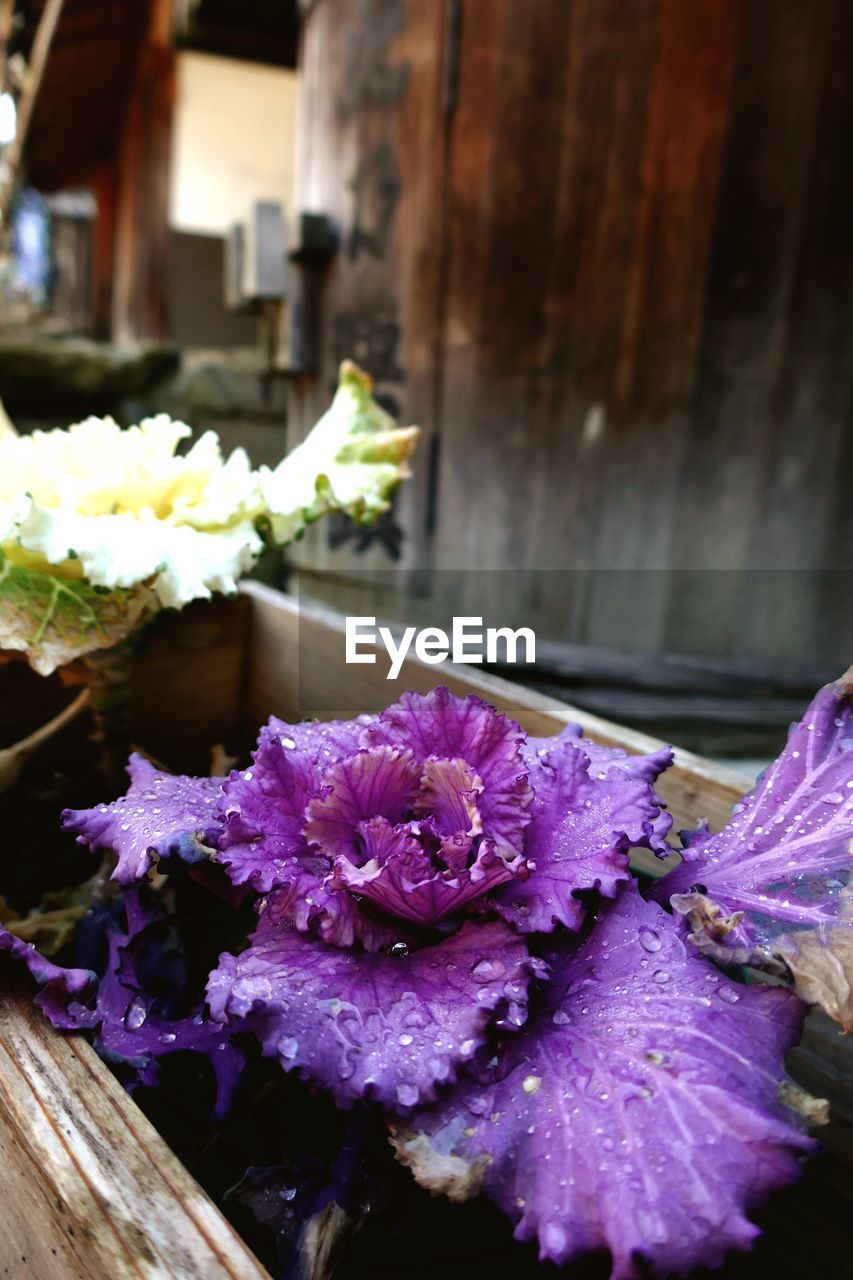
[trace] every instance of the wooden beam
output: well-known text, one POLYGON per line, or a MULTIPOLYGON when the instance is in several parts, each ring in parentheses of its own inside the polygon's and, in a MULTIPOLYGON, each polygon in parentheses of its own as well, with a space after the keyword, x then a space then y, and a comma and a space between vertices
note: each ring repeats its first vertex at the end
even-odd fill
MULTIPOLYGON (((252 599, 250 673, 245 702, 249 733, 273 714, 287 718, 350 718, 363 712, 376 712, 395 700, 402 688, 425 692, 441 684, 462 695, 474 691, 516 719, 530 735, 551 736, 569 723, 579 723, 587 736, 604 745, 621 747, 630 752, 647 753, 661 747, 662 741, 493 675, 445 662, 435 667, 407 657, 399 681, 388 681, 382 654, 376 664, 359 666, 357 679, 344 660, 344 617, 331 610, 307 606, 258 583, 246 582, 240 592, 252 599)), ((657 787, 672 812, 676 829, 695 827, 698 817, 708 817, 714 830, 726 824, 733 805, 752 784, 748 777, 677 748, 673 767, 662 776, 657 787)))

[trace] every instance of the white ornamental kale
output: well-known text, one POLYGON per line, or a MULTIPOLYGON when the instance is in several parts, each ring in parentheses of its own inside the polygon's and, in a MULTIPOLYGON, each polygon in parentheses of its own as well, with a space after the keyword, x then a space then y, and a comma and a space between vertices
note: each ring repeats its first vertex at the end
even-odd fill
POLYGON ((328 511, 341 510, 366 524, 387 509, 393 489, 408 473, 406 461, 417 441, 417 427, 400 428, 372 397, 370 378, 350 362, 343 363, 334 402, 305 441, 276 467, 253 470, 244 449, 237 449, 224 460, 216 433, 207 431, 182 455, 176 449, 193 434, 189 426, 160 415, 123 430, 113 420, 91 417, 71 427, 24 436, 0 435, 0 648, 23 650, 34 669, 46 675, 67 661, 124 640, 140 622, 162 607, 181 608, 192 600, 235 590, 239 578, 252 568, 264 546, 264 529, 278 547, 294 540, 308 524, 328 511))

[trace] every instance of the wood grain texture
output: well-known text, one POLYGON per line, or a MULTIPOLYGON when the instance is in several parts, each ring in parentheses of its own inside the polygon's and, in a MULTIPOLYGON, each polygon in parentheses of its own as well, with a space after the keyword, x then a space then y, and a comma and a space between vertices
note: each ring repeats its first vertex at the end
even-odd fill
POLYGON ((166 283, 168 232, 168 203, 172 122, 176 90, 176 56, 171 43, 172 0, 150 0, 146 35, 138 47, 132 88, 123 124, 116 161, 117 171, 115 274, 113 287, 112 340, 122 343, 148 338, 165 338, 167 330, 166 283))
MULTIPOLYGON (((405 619, 411 583, 441 605, 448 569, 472 569, 473 612, 499 614, 518 605, 541 636, 624 649, 794 659, 806 654, 846 667, 853 622, 849 491, 853 475, 851 303, 853 186, 848 158, 853 132, 853 12, 846 0, 372 0, 317 0, 307 15, 303 46, 299 200, 334 212, 348 244, 357 220, 350 183, 381 134, 393 147, 401 189, 386 252, 354 262, 342 251, 329 274, 324 316, 327 336, 356 305, 369 314, 380 296, 394 299, 400 329, 394 398, 430 430, 414 466, 429 499, 400 494, 408 576, 378 586, 398 593, 384 612, 405 619), (387 50, 388 65, 410 65, 404 93, 394 102, 364 99, 341 121, 333 106, 354 32, 377 30, 392 9, 406 18, 387 50), (525 575, 513 589, 499 573, 509 565, 525 575), (458 40, 449 41, 447 15, 459 14, 458 40), (450 110, 442 85, 449 75, 454 89, 450 110), (565 571, 559 591, 548 575, 565 571)), ((387 560, 331 548, 328 528, 316 528, 295 562, 369 581, 387 560)), ((328 342, 320 376, 293 389, 296 414, 322 403, 340 348, 328 342)))
POLYGON ((33 1007, 28 995, 8 994, 8 985, 0 1005, 0 1134, 3 1193, 0 1203, 0 1273, 30 1280, 210 1280, 264 1280, 268 1276, 100 1060, 80 1037, 59 1037, 33 1007))
MULTIPOLYGON (((340 230, 340 248, 324 283, 321 370, 319 376, 294 378, 289 395, 288 445, 301 440, 328 405, 341 359, 352 357, 371 372, 379 400, 403 422, 422 424, 417 473, 394 500, 400 518, 412 535, 404 549, 404 567, 413 573, 423 569, 429 520, 429 466, 436 409, 435 367, 445 254, 444 201, 447 137, 444 88, 445 3, 402 0, 336 0, 313 5, 305 20, 300 57, 300 122, 297 142, 298 208, 326 212, 340 230)), ((294 562, 343 565, 365 578, 388 562, 379 548, 357 556, 348 544, 333 552, 326 522, 290 551, 294 562)))

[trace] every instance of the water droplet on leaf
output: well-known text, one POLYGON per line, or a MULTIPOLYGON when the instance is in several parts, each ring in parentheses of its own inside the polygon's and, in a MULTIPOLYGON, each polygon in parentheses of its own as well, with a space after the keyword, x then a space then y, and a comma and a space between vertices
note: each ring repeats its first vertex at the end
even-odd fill
POLYGON ((141 1028, 147 1019, 147 1008, 145 1002, 137 996, 131 1003, 128 1008, 125 1015, 125 1024, 128 1029, 133 1031, 141 1028))
POLYGON ((404 1106, 415 1106, 418 1100, 419 1092, 417 1086, 409 1082, 403 1082, 396 1087, 396 1095, 399 1103, 404 1106))
POLYGON ((479 981, 490 981, 502 977, 506 972, 506 967, 503 962, 498 959, 490 958, 484 958, 474 963, 471 968, 471 975, 479 981))

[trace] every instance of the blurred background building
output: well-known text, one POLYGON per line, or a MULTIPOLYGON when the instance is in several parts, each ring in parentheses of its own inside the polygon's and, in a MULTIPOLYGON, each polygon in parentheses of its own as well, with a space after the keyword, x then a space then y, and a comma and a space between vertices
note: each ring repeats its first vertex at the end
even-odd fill
POLYGON ((4 230, 0 395, 20 429, 110 410, 126 420, 161 407, 246 446, 256 461, 274 460, 299 440, 328 401, 339 359, 352 355, 374 375, 383 403, 426 429, 413 480, 373 538, 338 522, 315 529, 292 559, 291 586, 349 611, 440 624, 448 613, 482 614, 489 624, 534 625, 542 643, 534 680, 591 708, 707 749, 759 753, 801 707, 809 689, 850 660, 853 310, 853 6, 842 0, 233 0, 24 0, 0 4, 7 35, 0 127, 8 193, 4 230))

